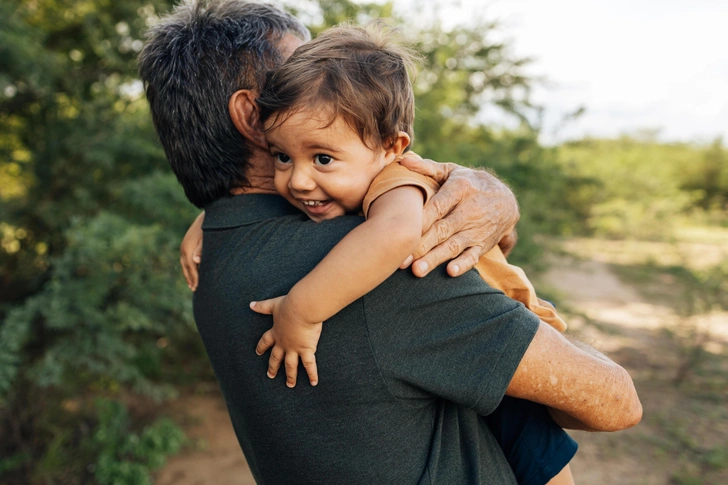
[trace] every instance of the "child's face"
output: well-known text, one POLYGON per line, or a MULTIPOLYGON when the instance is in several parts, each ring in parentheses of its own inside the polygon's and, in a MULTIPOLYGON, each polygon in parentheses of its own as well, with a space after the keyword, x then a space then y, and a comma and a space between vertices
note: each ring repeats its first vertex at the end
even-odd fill
MULTIPOLYGON (((340 117, 327 127, 328 120, 309 109, 298 111, 286 118, 284 122, 266 133, 271 152, 275 159, 275 189, 292 204, 307 214, 312 220, 319 222, 361 210, 362 202, 372 181, 382 170, 397 157, 396 149, 372 149, 366 146, 355 131, 340 117)), ((272 118, 266 125, 267 130, 275 122, 272 118)))

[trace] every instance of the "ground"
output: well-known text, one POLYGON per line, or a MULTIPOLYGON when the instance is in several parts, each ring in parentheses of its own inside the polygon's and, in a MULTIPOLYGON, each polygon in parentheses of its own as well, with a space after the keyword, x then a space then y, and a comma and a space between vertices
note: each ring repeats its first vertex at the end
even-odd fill
MULTIPOLYGON (((722 240, 712 245, 680 245, 664 243, 635 243, 572 239, 565 244, 566 252, 556 260, 539 284, 549 297, 555 298, 570 325, 568 332, 604 352, 627 369, 633 377, 644 407, 644 421, 632 429, 617 433, 572 433, 581 445, 572 465, 577 484, 604 485, 658 485, 728 484, 728 367, 728 313, 724 312, 721 273, 714 291, 711 269, 725 259, 722 240)), ((193 443, 186 452, 173 458, 157 476, 157 485, 254 484, 235 437, 219 391, 212 387, 183 397, 174 404, 174 413, 183 417, 193 443)))

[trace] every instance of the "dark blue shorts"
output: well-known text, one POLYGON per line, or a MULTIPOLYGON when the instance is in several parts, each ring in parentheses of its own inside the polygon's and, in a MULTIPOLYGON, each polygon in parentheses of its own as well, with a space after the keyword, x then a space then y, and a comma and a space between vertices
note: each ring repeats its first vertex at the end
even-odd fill
POLYGON ((528 401, 505 396, 494 412, 484 418, 504 453, 513 470, 519 485, 544 485, 567 465, 576 453, 578 445, 562 428, 555 423, 548 413, 545 406, 528 401))

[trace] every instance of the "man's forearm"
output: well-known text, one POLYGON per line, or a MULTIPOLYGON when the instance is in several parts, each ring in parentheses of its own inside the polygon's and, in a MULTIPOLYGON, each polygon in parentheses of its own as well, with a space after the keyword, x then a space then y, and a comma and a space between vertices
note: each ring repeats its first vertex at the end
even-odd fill
MULTIPOLYGON (((548 408, 548 412, 556 423, 563 428, 587 431, 601 431, 598 429, 592 428, 565 412, 561 410, 553 408, 548 408)), ((592 347, 575 339, 566 337, 570 343, 575 346, 580 350, 588 354, 592 357, 610 365, 614 364, 609 358, 602 354, 592 347)))
POLYGON ((554 329, 542 322, 511 381, 507 394, 540 403, 552 408, 551 413, 557 423, 563 427, 595 431, 614 431, 631 427, 641 420, 642 408, 631 378, 624 369, 592 348, 581 343, 575 344, 568 341, 554 329))
POLYGON ((562 428, 567 429, 596 432, 601 430, 590 427, 586 425, 581 421, 560 410, 549 407, 547 409, 554 422, 562 428))

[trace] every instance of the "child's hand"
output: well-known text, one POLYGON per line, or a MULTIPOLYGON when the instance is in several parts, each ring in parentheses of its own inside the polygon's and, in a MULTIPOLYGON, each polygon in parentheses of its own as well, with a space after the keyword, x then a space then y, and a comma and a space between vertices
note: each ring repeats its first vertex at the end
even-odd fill
POLYGON ((308 375, 311 385, 315 386, 318 382, 318 378, 315 354, 322 329, 322 322, 311 323, 302 319, 292 306, 287 296, 283 296, 258 302, 251 302, 250 307, 253 311, 263 314, 272 314, 274 319, 273 327, 264 333, 256 346, 256 354, 261 355, 272 346, 267 375, 271 379, 277 375, 281 362, 285 361, 286 381, 287 386, 291 388, 296 386, 299 356, 308 375))
POLYGON ((202 212, 195 220, 186 233, 181 244, 180 251, 181 256, 180 261, 184 275, 190 290, 195 291, 198 284, 198 266, 201 260, 202 244, 203 236, 202 225, 204 218, 204 212, 202 212))

